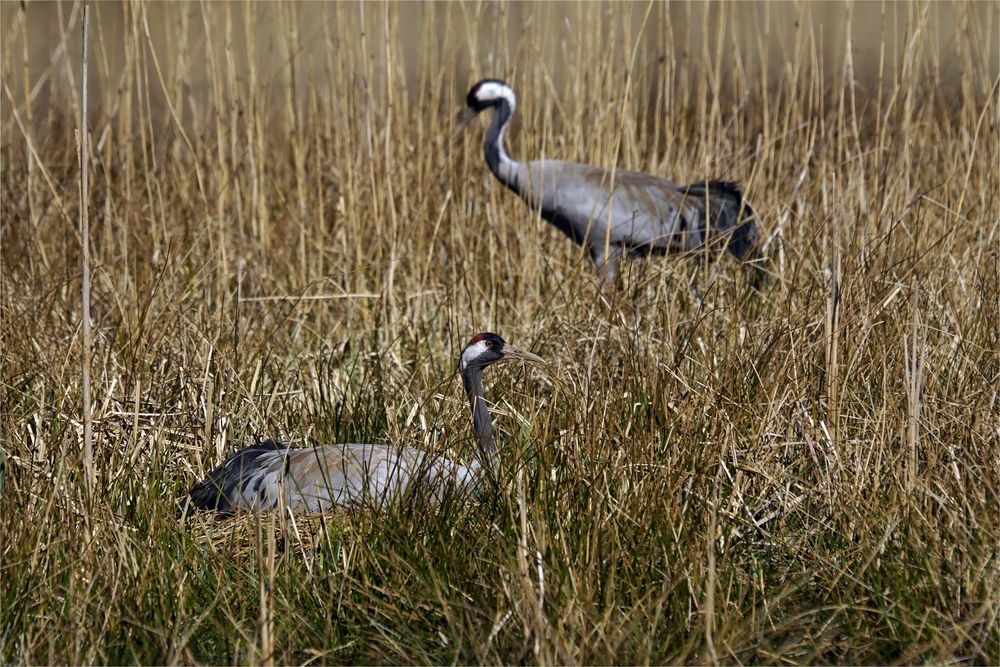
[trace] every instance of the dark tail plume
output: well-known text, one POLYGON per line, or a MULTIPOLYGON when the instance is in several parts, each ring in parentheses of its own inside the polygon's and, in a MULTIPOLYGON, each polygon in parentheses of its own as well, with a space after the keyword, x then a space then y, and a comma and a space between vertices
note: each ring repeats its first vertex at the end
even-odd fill
POLYGON ((727 250, 730 254, 744 262, 750 276, 751 284, 756 290, 765 286, 768 280, 767 261, 760 248, 761 241, 760 224, 755 211, 744 198, 741 189, 736 183, 727 181, 698 181, 687 186, 687 192, 693 196, 708 197, 724 202, 720 211, 712 214, 715 221, 715 233, 728 235, 727 250))
POLYGON ((259 456, 266 453, 288 449, 286 444, 269 440, 245 448, 234 453, 191 489, 189 496, 191 506, 203 510, 212 510, 225 513, 232 513, 236 508, 236 502, 245 484, 252 479, 257 469, 259 456))

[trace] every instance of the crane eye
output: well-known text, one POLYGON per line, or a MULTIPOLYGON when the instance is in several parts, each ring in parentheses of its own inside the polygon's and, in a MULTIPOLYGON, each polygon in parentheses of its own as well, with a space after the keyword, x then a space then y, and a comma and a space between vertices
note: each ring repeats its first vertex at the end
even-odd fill
POLYGON ((488 341, 484 341, 487 348, 492 347, 492 342, 487 340, 488 341))

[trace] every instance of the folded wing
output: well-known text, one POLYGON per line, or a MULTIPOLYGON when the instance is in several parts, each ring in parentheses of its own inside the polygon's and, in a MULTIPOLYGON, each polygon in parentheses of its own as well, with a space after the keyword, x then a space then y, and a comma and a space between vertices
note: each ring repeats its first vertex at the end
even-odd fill
POLYGON ((758 227, 755 214, 735 184, 722 181, 695 182, 689 185, 679 185, 647 174, 624 170, 612 171, 583 164, 547 160, 528 163, 516 184, 516 190, 532 206, 541 210, 541 215, 579 243, 596 249, 607 242, 633 254, 693 251, 715 238, 732 254, 742 260, 754 259, 757 255, 758 227))
POLYGON ((380 507, 398 500, 418 482, 439 501, 449 489, 471 487, 475 482, 477 464, 466 466, 428 452, 395 445, 348 443, 292 450, 284 444, 268 441, 236 452, 191 490, 191 503, 197 508, 231 512, 239 508, 258 510, 274 508, 282 503, 294 511, 322 511, 336 506, 347 507, 366 505, 380 507))

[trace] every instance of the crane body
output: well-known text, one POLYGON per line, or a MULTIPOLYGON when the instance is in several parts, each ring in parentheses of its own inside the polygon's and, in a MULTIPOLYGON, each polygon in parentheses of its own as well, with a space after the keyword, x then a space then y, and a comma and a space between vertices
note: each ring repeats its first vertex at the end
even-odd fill
POLYGON ((231 456, 190 492, 192 503, 197 508, 230 511, 239 508, 262 510, 276 508, 281 501, 294 511, 316 512, 334 507, 378 506, 398 502, 409 490, 414 480, 420 480, 438 501, 448 489, 473 489, 481 474, 479 461, 464 465, 441 456, 407 447, 388 444, 349 443, 294 449, 283 443, 267 441, 243 449, 231 456))
POLYGON ((489 107, 493 109, 493 118, 484 138, 484 160, 498 180, 572 240, 585 247, 605 280, 615 275, 620 257, 693 251, 709 244, 723 244, 728 252, 753 269, 755 285, 764 275, 764 259, 759 250, 759 228, 756 215, 734 182, 711 180, 681 185, 644 173, 619 169, 611 170, 585 164, 556 160, 537 160, 523 163, 509 158, 504 147, 504 134, 516 107, 515 93, 505 82, 487 79, 479 82, 469 92, 462 125, 489 107))
POLYGON ((364 506, 382 507, 397 502, 417 487, 439 503, 449 491, 475 491, 484 477, 484 468, 496 466, 498 454, 493 436, 493 424, 483 395, 482 374, 486 367, 495 363, 514 360, 541 362, 539 357, 511 346, 496 334, 484 333, 474 337, 463 351, 460 361, 460 371, 469 401, 477 444, 476 457, 468 464, 462 464, 437 454, 402 445, 350 443, 294 449, 282 443, 267 440, 235 452, 190 490, 189 501, 194 508, 230 512, 238 509, 259 510, 271 509, 283 504, 293 511, 316 512, 336 506, 349 508, 364 506))

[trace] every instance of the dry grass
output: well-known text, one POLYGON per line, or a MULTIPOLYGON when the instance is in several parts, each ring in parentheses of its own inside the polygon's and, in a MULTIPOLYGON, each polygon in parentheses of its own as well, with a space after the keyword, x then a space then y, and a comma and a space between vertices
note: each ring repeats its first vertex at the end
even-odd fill
POLYGON ((91 241, 96 492, 88 496, 81 466, 80 288, 74 124, 78 114, 78 6, 3 8, 2 289, 0 660, 5 663, 370 662, 515 662, 998 663, 1000 515, 1000 200, 996 5, 865 6, 653 6, 643 30, 646 6, 96 5, 92 31, 91 241), (583 254, 496 184, 483 165, 478 128, 455 138, 452 121, 468 85, 481 75, 502 75, 521 93, 510 152, 631 167, 683 180, 709 175, 742 180, 764 220, 776 278, 762 298, 747 292, 732 262, 666 258, 632 262, 616 292, 603 296, 583 254), (176 520, 175 500, 225 453, 254 439, 395 441, 469 457, 470 426, 453 366, 470 333, 485 328, 550 359, 547 370, 504 369, 488 378, 504 457, 504 480, 483 503, 434 511, 411 505, 380 515, 176 520), (813 15, 862 11, 870 17, 832 29, 813 15), (31 65, 40 40, 50 66, 31 65))

